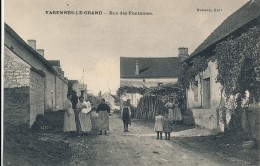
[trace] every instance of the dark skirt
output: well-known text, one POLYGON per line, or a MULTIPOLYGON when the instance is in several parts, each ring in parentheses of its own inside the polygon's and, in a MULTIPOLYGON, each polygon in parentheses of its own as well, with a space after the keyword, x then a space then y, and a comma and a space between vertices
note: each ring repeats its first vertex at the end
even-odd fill
POLYGON ((123 123, 128 124, 132 125, 131 124, 131 119, 129 118, 123 118, 123 123))
POLYGON ((167 119, 165 119, 164 122, 163 128, 163 132, 167 133, 165 132, 169 133, 167 132, 172 132, 171 120, 167 119))

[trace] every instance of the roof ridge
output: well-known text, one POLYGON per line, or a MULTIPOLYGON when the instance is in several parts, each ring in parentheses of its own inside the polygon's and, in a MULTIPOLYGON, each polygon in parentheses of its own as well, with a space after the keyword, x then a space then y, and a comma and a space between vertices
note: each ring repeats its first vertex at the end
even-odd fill
POLYGON ((179 56, 175 57, 119 57, 122 58, 127 58, 131 59, 129 58, 134 59, 138 59, 136 58, 143 59, 149 59, 147 58, 154 59, 159 59, 160 58, 161 59, 166 58, 164 59, 169 58, 183 58, 181 57, 177 57, 179 56))
POLYGON ((214 29, 206 39, 191 53, 190 57, 192 57, 200 53, 205 50, 212 45, 216 44, 217 42, 233 33, 247 24, 260 16, 260 6, 259 4, 260 0, 251 1, 253 0, 251 0, 246 3, 233 13, 228 16, 218 27, 214 29))

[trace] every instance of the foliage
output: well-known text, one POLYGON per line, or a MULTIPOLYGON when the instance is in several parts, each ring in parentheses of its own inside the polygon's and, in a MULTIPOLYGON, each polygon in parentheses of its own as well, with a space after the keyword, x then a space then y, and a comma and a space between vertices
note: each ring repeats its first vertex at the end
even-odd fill
POLYGON ((134 117, 141 119, 153 119, 155 115, 158 111, 165 111, 165 102, 163 99, 166 97, 174 97, 176 102, 179 102, 180 107, 183 111, 186 107, 186 103, 185 90, 182 85, 177 83, 173 84, 174 83, 168 83, 170 84, 166 84, 159 86, 150 88, 146 88, 134 87, 124 86, 120 87, 117 91, 117 95, 120 96, 125 93, 138 93, 144 96, 140 99, 138 106, 136 107, 138 108, 131 108, 134 117))
POLYGON ((248 90, 255 98, 258 102, 260 98, 260 72, 259 68, 260 64, 260 27, 258 26, 253 28, 248 31, 240 36, 236 38, 230 38, 218 44, 215 49, 215 53, 214 59, 217 63, 218 74, 217 77, 217 82, 220 82, 224 89, 225 97, 229 98, 231 95, 235 95, 239 93, 243 96, 245 95, 245 91, 248 90))
POLYGON ((178 80, 179 84, 181 84, 184 88, 188 89, 190 84, 195 82, 195 77, 207 69, 208 65, 208 59, 206 57, 202 56, 198 57, 194 57, 190 62, 182 63, 183 69, 179 76, 178 80))
POLYGON ((182 86, 180 84, 176 84, 170 83, 168 84, 163 84, 163 85, 152 88, 151 88, 144 93, 147 95, 157 95, 161 96, 168 95, 172 95, 174 93, 182 93, 183 91, 182 86))
POLYGON ((97 108, 98 104, 100 104, 101 100, 100 98, 95 96, 91 94, 87 94, 88 97, 87 97, 89 100, 91 104, 92 108, 97 108))
MULTIPOLYGON (((255 97, 256 101, 260 101, 260 52, 259 54, 260 46, 260 27, 257 26, 242 34, 236 38, 232 37, 218 44, 217 45, 214 51, 215 55, 211 60, 216 61, 217 65, 218 73, 217 78, 217 82, 220 82, 224 89, 224 94, 227 99, 232 95, 235 95, 239 93, 243 96, 245 95, 245 91, 248 90, 255 97)), ((183 70, 179 77, 179 83, 183 85, 183 87, 188 88, 190 84, 194 82, 196 76, 203 76, 199 74, 207 69, 209 59, 204 56, 198 56, 193 58, 188 62, 182 64, 183 66, 183 70)))
POLYGON ((138 93, 142 95, 144 94, 145 90, 144 88, 140 87, 126 86, 122 86, 118 88, 117 92, 116 92, 119 97, 123 95, 125 93, 138 93))
POLYGON ((38 114, 36 117, 36 119, 31 128, 33 130, 40 130, 42 126, 52 126, 51 122, 50 121, 47 116, 46 116, 42 114, 38 114))
MULTIPOLYGON (((62 140, 57 139, 46 139, 54 135, 50 135, 42 134, 37 131, 28 129, 28 125, 22 125, 8 124, 8 126, 5 125, 4 135, 3 139, 4 143, 3 146, 4 152, 4 156, 8 156, 12 160, 3 165, 66 165, 72 157, 72 150, 68 143, 66 143, 62 140)), ((42 116, 36 116, 43 120, 45 118, 42 116)))
POLYGON ((186 106, 186 94, 185 89, 181 84, 177 83, 171 83, 167 84, 163 84, 163 85, 152 88, 151 87, 148 91, 147 89, 144 95, 147 96, 163 96, 174 97, 175 101, 179 103, 181 110, 185 110, 186 106))
POLYGON ((166 111, 164 105, 163 101, 161 100, 160 100, 159 96, 145 96, 141 98, 136 110, 135 117, 141 119, 154 119, 155 116, 157 112, 161 112, 164 113, 166 111))

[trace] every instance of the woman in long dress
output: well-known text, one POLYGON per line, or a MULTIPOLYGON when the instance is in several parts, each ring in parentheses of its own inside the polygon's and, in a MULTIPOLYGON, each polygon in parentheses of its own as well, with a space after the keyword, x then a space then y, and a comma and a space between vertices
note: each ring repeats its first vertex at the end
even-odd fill
POLYGON ((181 123, 182 119, 182 115, 180 109, 178 105, 180 104, 178 103, 175 104, 174 113, 174 122, 176 122, 176 124, 181 123))
POLYGON ((97 112, 99 115, 99 125, 100 135, 102 135, 102 132, 103 130, 105 135, 107 130, 108 132, 109 130, 109 119, 110 107, 105 103, 105 99, 102 98, 101 100, 101 104, 99 104, 97 108, 97 112))
POLYGON ((81 131, 83 134, 91 131, 92 129, 91 119, 90 117, 91 109, 91 105, 89 101, 88 100, 87 98, 86 101, 82 103, 82 107, 83 107, 81 111, 79 113, 79 119, 81 127, 81 131))
POLYGON ((171 99, 166 103, 165 107, 166 107, 168 111, 167 115, 168 113, 168 118, 172 123, 174 120, 174 108, 175 106, 172 99, 171 99))
POLYGON ((98 121, 99 117, 97 116, 99 116, 97 112, 96 113, 96 108, 93 108, 91 111, 90 116, 91 118, 92 130, 99 130, 99 122, 98 121))
POLYGON ((72 104, 71 101, 72 95, 70 94, 67 95, 67 100, 65 102, 65 107, 64 122, 63 130, 65 133, 70 132, 75 132, 76 130, 75 116, 74 111, 72 108, 72 104))
POLYGON ((79 114, 83 108, 82 103, 83 105, 84 99, 83 95, 82 97, 81 95, 79 98, 79 101, 76 106, 75 113, 76 127, 77 127, 78 135, 79 136, 83 134, 81 128, 81 126, 79 118, 79 114))

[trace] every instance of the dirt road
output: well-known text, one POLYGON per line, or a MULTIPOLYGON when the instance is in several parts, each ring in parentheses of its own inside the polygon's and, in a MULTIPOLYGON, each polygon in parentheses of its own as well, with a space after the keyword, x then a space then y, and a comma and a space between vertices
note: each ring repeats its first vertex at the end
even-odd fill
POLYGON ((154 132, 151 128, 135 123, 130 126, 130 132, 123 132, 123 127, 121 119, 117 114, 110 117, 110 130, 107 135, 98 135, 98 132, 89 134, 91 135, 71 138, 61 138, 70 144, 73 156, 68 165, 113 165, 113 166, 120 165, 141 165, 145 166, 156 165, 174 165, 178 166, 185 165, 194 166, 213 165, 211 166, 225 165, 229 166, 236 165, 248 165, 242 161, 227 160, 217 157, 213 154, 204 153, 199 150, 200 149, 194 150, 187 149, 175 142, 175 136, 170 140, 157 140, 154 132))
POLYGON ((9 127, 5 133, 4 156, 4 165, 67 165, 71 166, 78 165, 86 165, 90 166, 99 165, 114 165, 112 166, 123 165, 129 166, 136 165, 172 165, 176 166, 189 165, 187 166, 206 165, 214 166, 221 165, 225 165, 229 166, 236 165, 259 165, 259 151, 257 148, 246 150, 241 147, 244 137, 228 137, 220 133, 216 136, 214 132, 192 126, 174 125, 174 129, 171 140, 156 140, 156 136, 153 130, 154 123, 149 120, 133 120, 130 128, 130 132, 123 132, 123 125, 119 115, 113 114, 110 118, 110 130, 107 135, 98 135, 98 131, 90 133, 89 135, 80 137, 67 135, 62 132, 63 117, 63 113, 61 112, 52 116, 56 123, 53 123, 55 127, 53 130, 39 131, 29 131, 24 127, 16 127, 18 126, 9 127))

